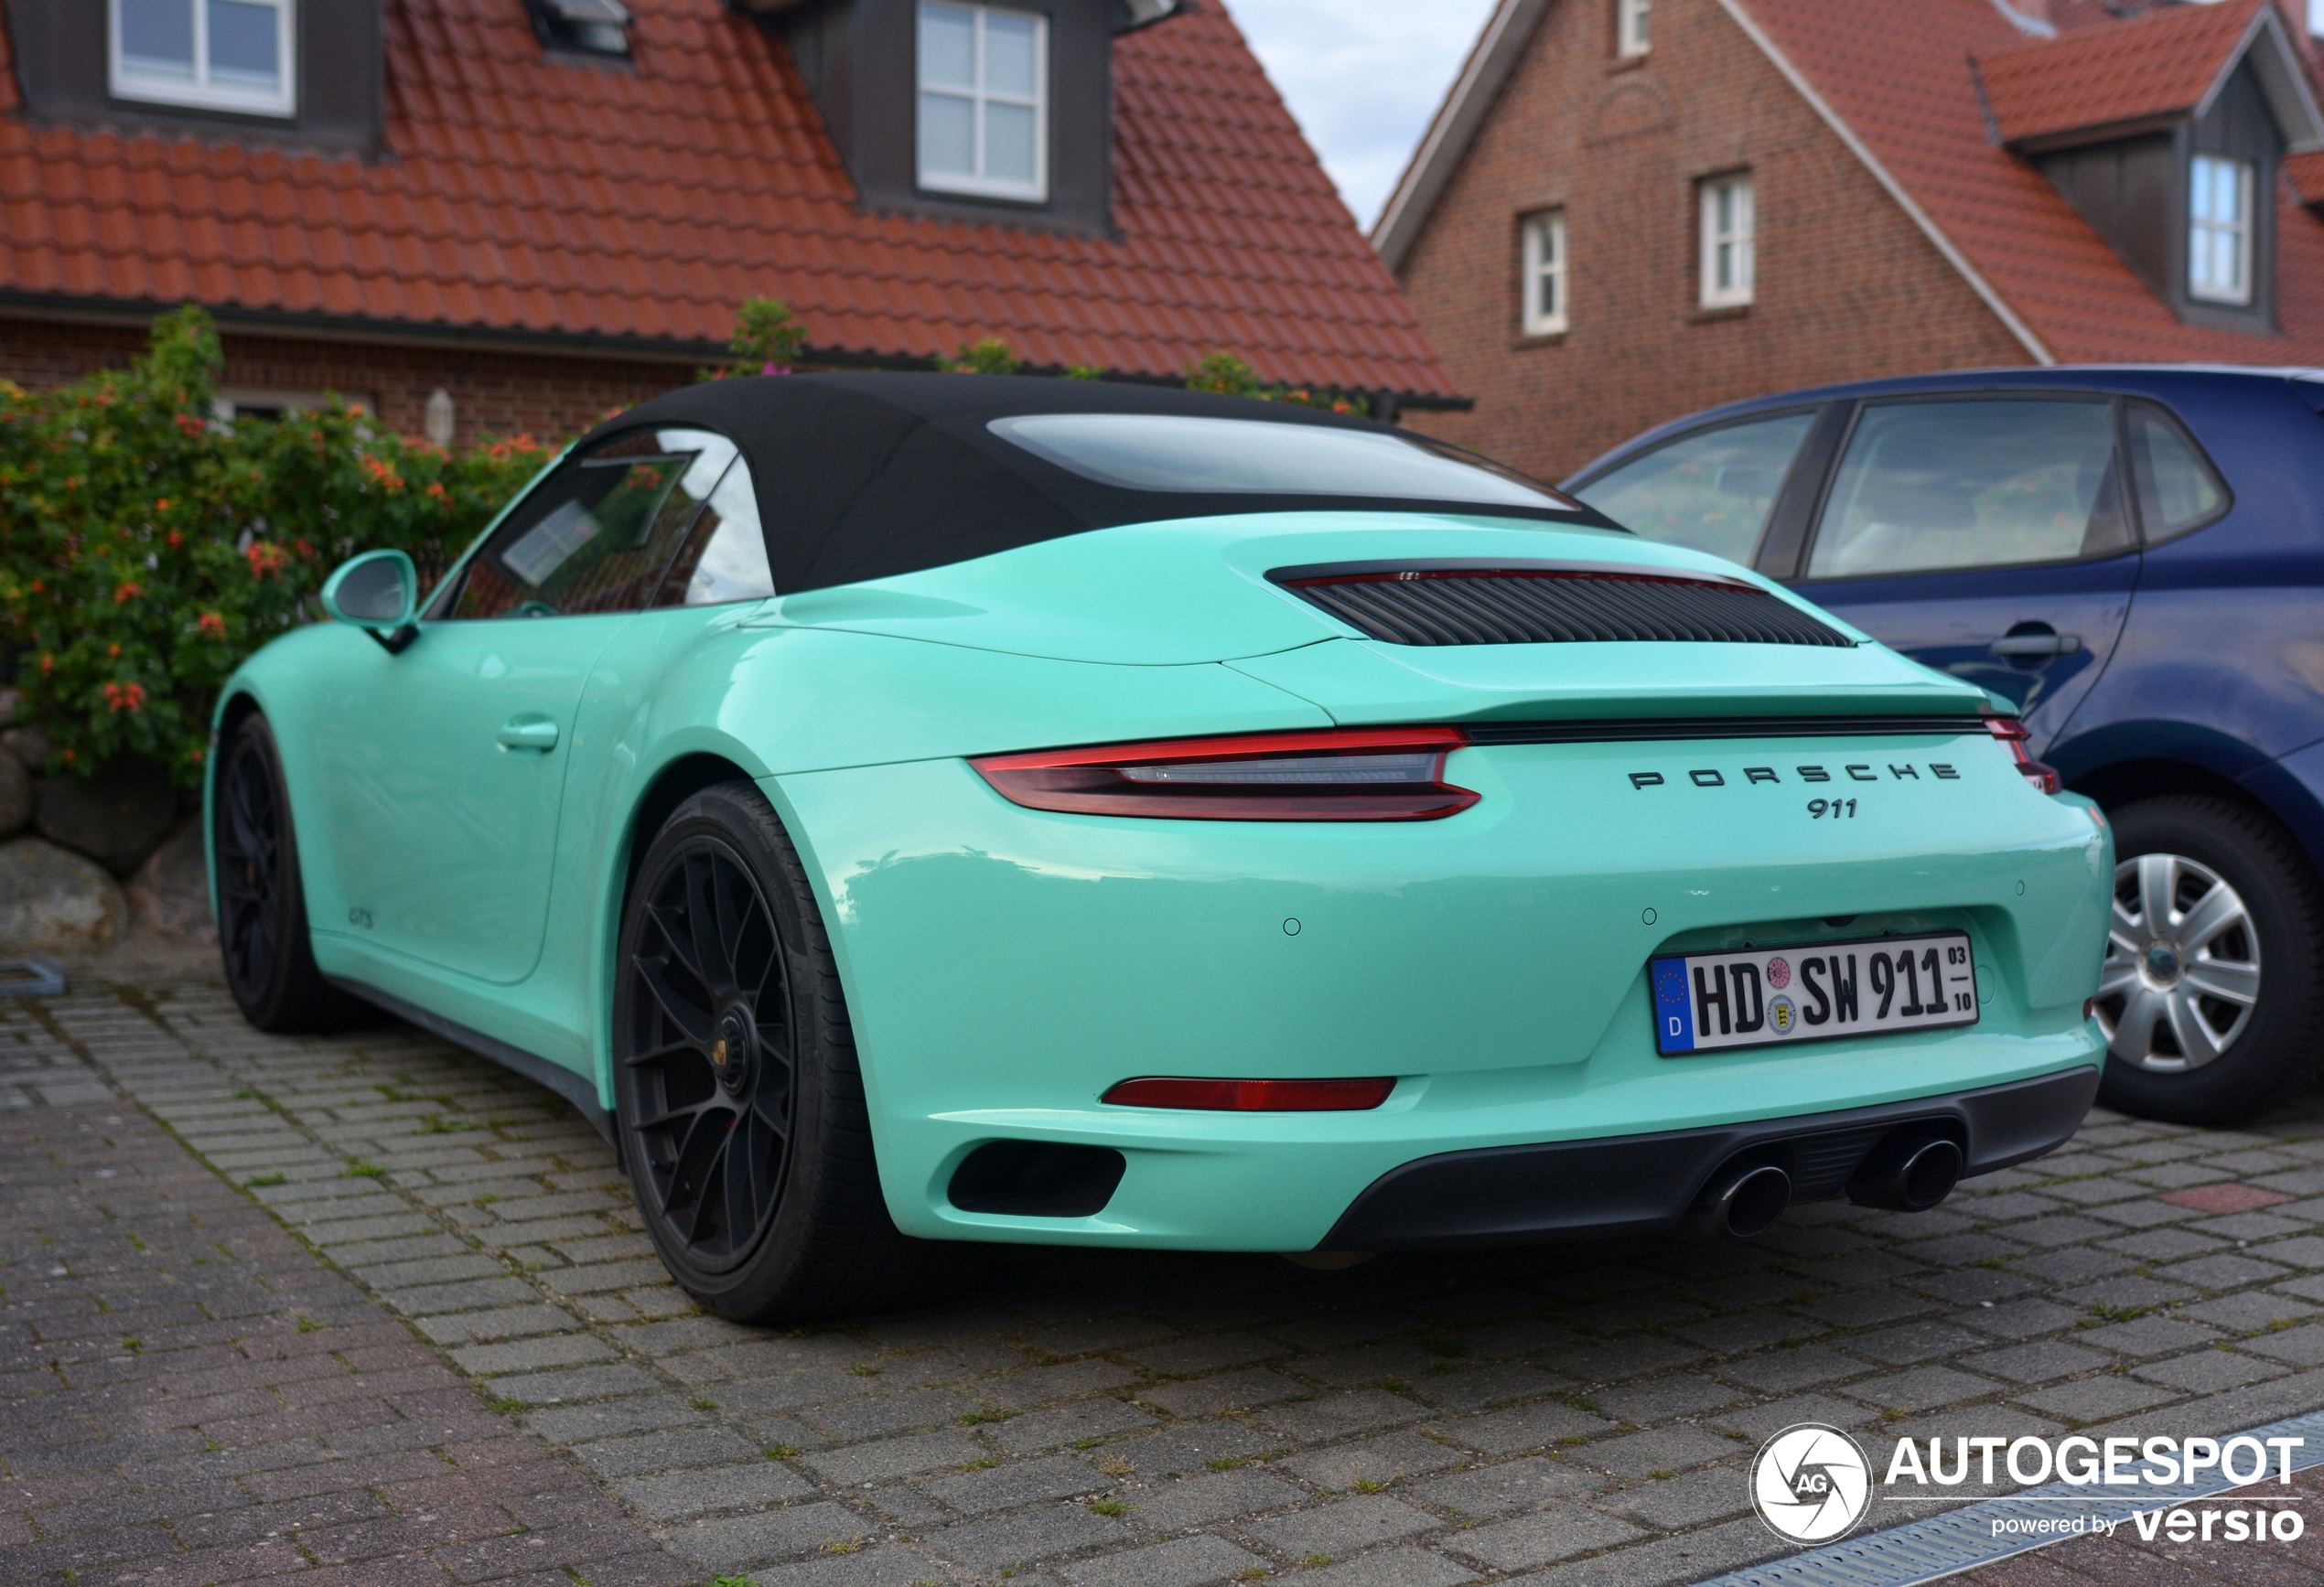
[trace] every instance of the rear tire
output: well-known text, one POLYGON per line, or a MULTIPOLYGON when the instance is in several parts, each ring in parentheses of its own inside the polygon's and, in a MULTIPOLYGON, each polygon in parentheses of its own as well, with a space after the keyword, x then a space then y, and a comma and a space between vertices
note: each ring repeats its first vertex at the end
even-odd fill
POLYGON ((2125 1113, 2193 1126, 2231 1124, 2280 1106, 2315 1081, 2319 1062, 2316 1034, 2324 1019, 2324 892, 2298 843, 2266 814, 2232 800, 2206 796, 2170 796, 2140 800, 2112 813, 2119 867, 2097 1013, 2111 1043, 2099 1093, 2101 1104, 2125 1113))
POLYGON ((705 788, 679 805, 645 852, 625 907, 615 1001, 615 1092, 622 1153, 648 1232, 672 1275, 707 1312, 739 1322, 798 1321, 910 1304, 961 1281, 968 1271, 969 1248, 908 1238, 896 1229, 884 1204, 848 1015, 833 954, 803 865, 773 811, 753 786, 738 781, 705 788))
POLYGON ((265 717, 254 713, 242 719, 227 740, 213 791, 212 831, 219 937, 229 990, 245 1018, 259 1029, 278 1035, 328 1030, 375 1016, 372 1010, 326 981, 314 961, 291 810, 276 744, 265 717))

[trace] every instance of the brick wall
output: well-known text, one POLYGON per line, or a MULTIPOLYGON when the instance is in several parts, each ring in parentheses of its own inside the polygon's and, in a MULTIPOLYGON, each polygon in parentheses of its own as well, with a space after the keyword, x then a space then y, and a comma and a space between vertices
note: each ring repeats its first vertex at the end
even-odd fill
POLYGON ((1639 430, 1710 404, 1812 384, 1945 368, 2025 364, 2029 356, 1714 0, 1654 0, 1651 56, 1621 64, 1613 59, 1613 0, 1556 0, 1404 265, 1403 284, 1423 327, 1477 407, 1469 413, 1412 413, 1409 424, 1555 480, 1639 430), (1756 296, 1748 309, 1706 314, 1698 306, 1695 181, 1740 167, 1753 172, 1757 213, 1756 296), (1528 342, 1519 336, 1519 217, 1561 203, 1566 211, 1571 328, 1561 337, 1528 342))
MULTIPOLYGON (((627 406, 694 379, 694 366, 610 359, 327 340, 228 332, 221 336, 225 362, 221 386, 230 391, 313 393, 332 391, 371 405, 388 425, 407 435, 424 434, 424 405, 439 386, 455 402, 457 443, 486 434, 559 439, 583 432, 613 408, 627 406)), ((124 367, 146 344, 146 331, 141 327, 78 325, 23 318, 0 318, 0 376, 30 387, 64 383, 99 369, 124 367)))

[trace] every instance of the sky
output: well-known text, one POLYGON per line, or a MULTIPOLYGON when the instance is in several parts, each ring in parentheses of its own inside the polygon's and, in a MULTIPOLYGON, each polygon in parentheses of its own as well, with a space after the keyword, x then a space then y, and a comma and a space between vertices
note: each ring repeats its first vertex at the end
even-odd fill
POLYGON ((1228 7, 1359 222, 1370 229, 1491 8, 1492 0, 1225 0, 1228 7))

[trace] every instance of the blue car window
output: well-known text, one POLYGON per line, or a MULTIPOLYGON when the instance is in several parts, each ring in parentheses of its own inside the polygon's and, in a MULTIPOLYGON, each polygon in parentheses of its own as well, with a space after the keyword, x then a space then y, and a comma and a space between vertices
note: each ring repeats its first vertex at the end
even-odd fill
POLYGON ((655 606, 705 606, 769 597, 774 592, 754 484, 747 462, 737 457, 714 489, 664 576, 655 606))
POLYGON ((2145 403, 2128 404, 2126 424, 2142 528, 2149 544, 2184 534, 2218 519, 2230 504, 2226 488, 2196 445, 2168 414, 2145 403))
POLYGON ((632 611, 648 606, 669 564, 737 455, 733 443, 705 430, 660 429, 615 437, 569 459, 512 511, 472 561, 451 614, 456 618, 564 616, 632 611))
POLYGON ((1811 411, 1724 425, 1685 435, 1630 461, 1574 491, 1574 495, 1642 537, 1696 549, 1747 564, 1752 561, 1777 494, 1815 416, 1811 411))
POLYGON ((2125 550, 2131 539, 2122 502, 2112 399, 1970 399, 1868 403, 1858 417, 1822 515, 1808 571, 1811 580, 2070 561, 2125 550))

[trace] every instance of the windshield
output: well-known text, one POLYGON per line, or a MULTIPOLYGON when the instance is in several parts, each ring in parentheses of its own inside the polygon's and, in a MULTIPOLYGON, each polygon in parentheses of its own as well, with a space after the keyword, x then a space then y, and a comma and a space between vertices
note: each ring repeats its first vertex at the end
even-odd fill
POLYGON ((1180 415, 1054 413, 1000 418, 989 422, 991 433, 1077 475, 1117 488, 1179 493, 1284 494, 1415 499, 1534 510, 1584 511, 1570 497, 1507 469, 1412 436, 1320 425, 1180 415))

